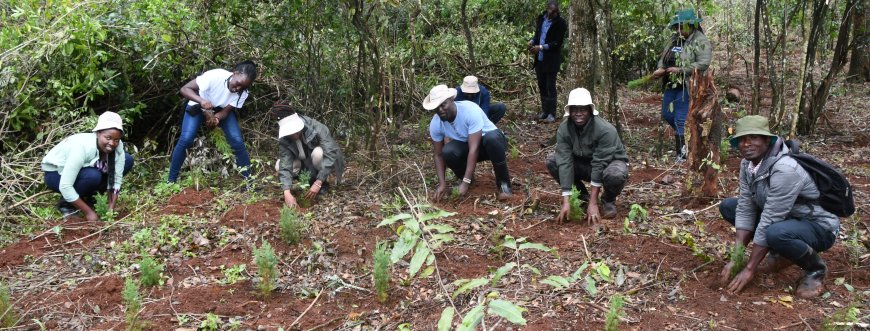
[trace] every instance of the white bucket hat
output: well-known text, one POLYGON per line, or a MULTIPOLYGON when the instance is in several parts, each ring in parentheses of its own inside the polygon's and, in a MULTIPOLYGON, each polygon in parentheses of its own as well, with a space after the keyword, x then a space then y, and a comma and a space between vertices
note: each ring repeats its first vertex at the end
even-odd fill
POLYGON ((439 106, 443 102, 447 99, 451 98, 456 96, 456 89, 447 87, 448 86, 441 84, 443 85, 438 85, 432 88, 427 96, 422 103, 423 108, 427 110, 433 110, 439 106))
POLYGON ((294 134, 300 131, 304 128, 304 122, 298 114, 293 114, 282 119, 278 121, 279 126, 279 130, 278 139, 282 138, 286 136, 294 134))
POLYGON ((119 130, 123 132, 123 123, 122 119, 118 113, 107 111, 99 116, 98 121, 92 132, 95 132, 107 129, 112 128, 119 130))
POLYGON ((471 93, 469 94, 477 93, 480 91, 478 83, 478 78, 474 76, 466 76, 463 80, 462 84, 460 88, 463 93, 471 93))
POLYGON ((576 88, 570 92, 566 106, 564 108, 565 113, 564 116, 569 116, 569 106, 582 106, 591 105, 593 110, 592 113, 593 116, 598 116, 599 112, 595 108, 595 106, 592 100, 590 92, 584 88, 576 88))

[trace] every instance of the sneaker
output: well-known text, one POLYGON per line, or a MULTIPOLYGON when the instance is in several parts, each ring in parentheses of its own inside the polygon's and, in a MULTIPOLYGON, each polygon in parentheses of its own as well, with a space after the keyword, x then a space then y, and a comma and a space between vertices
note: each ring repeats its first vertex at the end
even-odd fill
POLYGON ((544 112, 542 112, 538 114, 536 119, 539 120, 543 120, 547 118, 548 114, 544 112))
POLYGON ((550 114, 545 118, 542 120, 547 123, 551 123, 555 122, 555 118, 553 114, 550 114))
POLYGON ((613 202, 605 202, 603 203, 602 212, 602 217, 607 219, 611 219, 615 217, 617 213, 617 210, 615 205, 615 201, 613 202))
POLYGON ((60 212, 63 218, 76 214, 78 211, 78 209, 74 207, 71 203, 67 202, 61 198, 56 205, 57 210, 60 212))

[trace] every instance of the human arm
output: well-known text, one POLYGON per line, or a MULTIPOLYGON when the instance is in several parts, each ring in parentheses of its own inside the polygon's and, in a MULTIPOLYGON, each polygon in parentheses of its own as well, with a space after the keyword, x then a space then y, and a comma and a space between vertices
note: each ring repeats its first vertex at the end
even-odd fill
POLYGON ((555 158, 558 171, 558 180, 562 197, 562 206, 560 211, 555 220, 560 223, 567 220, 570 208, 569 198, 574 182, 574 164, 570 134, 568 126, 568 122, 563 122, 558 128, 556 136, 555 158))
POLYGON ((465 196, 468 190, 470 185, 466 179, 470 179, 473 177, 476 166, 482 139, 482 130, 474 133, 470 133, 468 136, 468 146, 469 150, 466 162, 465 176, 459 186, 459 192, 460 196, 465 196))
POLYGON ((695 70, 704 71, 708 69, 711 63, 712 57, 712 47, 706 36, 701 31, 697 31, 693 34, 694 36, 693 41, 690 45, 686 46, 687 50, 684 50, 685 54, 690 56, 686 59, 681 59, 682 63, 678 62, 678 67, 667 68, 669 72, 673 73, 689 75, 695 70))
POLYGON ((114 159, 115 163, 114 167, 115 171, 110 175, 114 176, 113 187, 107 187, 107 206, 109 210, 113 210, 123 183, 123 177, 126 164, 126 154, 123 143, 121 140, 115 150, 114 159))
POLYGON ((433 147, 433 157, 435 165, 437 177, 438 177, 438 185, 434 193, 434 200, 439 201, 441 200, 446 190, 445 167, 446 169, 445 163, 442 156, 442 151, 444 144, 443 140, 439 141, 432 140, 431 143, 433 147))
POLYGON ((598 198, 600 194, 601 187, 599 186, 589 185, 591 186, 589 192, 590 195, 587 210, 587 221, 593 224, 597 224, 600 220, 600 214, 598 204, 598 198))
MULTIPOLYGON (((769 250, 768 247, 755 244, 752 248, 748 262, 729 284, 727 290, 732 295, 740 292, 754 277, 758 266, 767 254, 769 250)), ((737 230, 737 244, 741 244, 745 247, 752 236, 751 232, 744 230, 737 230)), ((731 263, 730 262, 722 272, 722 278, 727 280, 727 277, 730 276, 731 263)))
POLYGON ((210 110, 214 107, 212 103, 199 95, 200 88, 197 82, 197 79, 193 79, 183 86, 180 90, 181 95, 187 99, 193 101, 197 103, 201 106, 203 110, 210 110))

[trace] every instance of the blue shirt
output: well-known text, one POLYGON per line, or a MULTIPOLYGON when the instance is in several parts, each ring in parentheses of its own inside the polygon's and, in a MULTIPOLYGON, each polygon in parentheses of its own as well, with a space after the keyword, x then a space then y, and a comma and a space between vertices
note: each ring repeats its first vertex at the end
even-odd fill
POLYGON ((465 100, 474 102, 476 104, 481 108, 485 115, 489 116, 489 110, 491 97, 490 93, 484 86, 479 84, 479 92, 474 95, 471 99, 466 99, 465 95, 462 91, 460 86, 456 87, 457 92, 457 96, 455 97, 455 101, 461 101, 465 100))
POLYGON ((429 128, 431 139, 436 142, 442 142, 445 136, 453 140, 467 142, 470 134, 481 132, 483 136, 488 132, 497 130, 497 127, 488 119, 479 106, 470 101, 456 101, 457 114, 453 122, 442 121, 436 113, 431 120, 429 128))
MULTIPOLYGON (((546 36, 548 31, 552 24, 552 19, 548 15, 544 15, 544 19, 542 24, 540 38, 538 43, 542 46, 542 50, 549 50, 549 45, 545 43, 546 36)), ((543 51, 539 51, 537 55, 537 61, 543 61, 543 51)))

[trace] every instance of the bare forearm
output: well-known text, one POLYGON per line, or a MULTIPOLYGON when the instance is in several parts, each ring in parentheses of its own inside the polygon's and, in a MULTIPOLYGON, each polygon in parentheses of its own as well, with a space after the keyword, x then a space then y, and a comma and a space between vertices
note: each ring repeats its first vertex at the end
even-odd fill
POLYGON ((590 192, 589 203, 591 205, 597 205, 599 196, 600 194, 600 187, 595 186, 591 186, 590 192))

